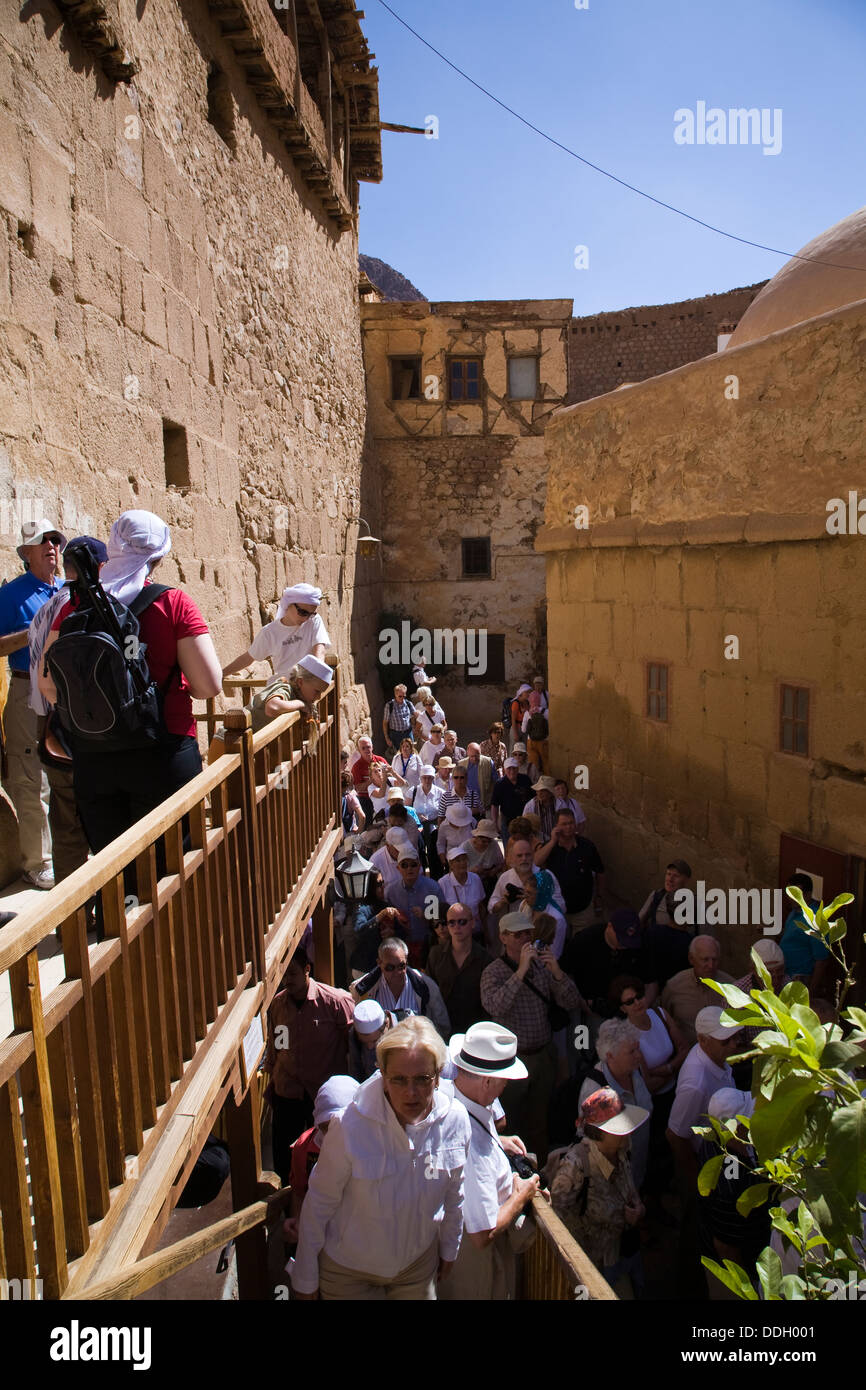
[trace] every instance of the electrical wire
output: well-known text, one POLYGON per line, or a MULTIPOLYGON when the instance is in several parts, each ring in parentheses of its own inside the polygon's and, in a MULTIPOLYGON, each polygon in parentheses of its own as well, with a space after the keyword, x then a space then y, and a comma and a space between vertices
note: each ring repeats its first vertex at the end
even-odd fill
POLYGON ((410 25, 384 0, 378 0, 383 8, 421 43, 468 83, 530 130, 554 146, 591 169, 639 196, 718 235, 737 242, 787 259, 803 261, 825 267, 866 273, 864 267, 848 266, 775 248, 735 234, 702 219, 641 189, 589 160, 539 127, 494 94, 463 70, 410 25))

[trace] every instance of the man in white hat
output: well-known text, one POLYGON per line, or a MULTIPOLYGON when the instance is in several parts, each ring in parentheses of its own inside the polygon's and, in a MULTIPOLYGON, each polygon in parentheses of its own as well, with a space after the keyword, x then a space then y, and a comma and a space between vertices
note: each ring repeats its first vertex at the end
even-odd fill
POLYGON ((386 831, 384 844, 370 857, 370 861, 382 875, 386 900, 391 889, 401 883, 398 865, 399 854, 402 849, 412 850, 412 844, 405 832, 396 826, 386 831))
POLYGON ((449 1279, 440 1285, 438 1297, 447 1300, 503 1300, 515 1298, 514 1258, 509 1231, 540 1189, 538 1175, 523 1179, 513 1172, 505 1150, 525 1154, 525 1146, 518 1138, 504 1140, 497 1134, 492 1107, 510 1080, 526 1080, 528 1070, 517 1057, 517 1038, 511 1031, 494 1022, 478 1022, 462 1034, 454 1034, 449 1043, 449 1053, 456 1070, 453 1084, 455 1097, 464 1105, 472 1121, 469 1155, 464 1172, 464 1235, 456 1264, 449 1279))
POLYGON ((58 573, 59 559, 67 539, 47 518, 25 523, 17 550, 26 572, 0 587, 0 638, 16 634, 20 640, 3 644, 9 661, 10 685, 4 716, 4 730, 8 772, 5 785, 18 817, 23 878, 32 886, 45 891, 54 886, 49 825, 49 783, 38 757, 37 715, 30 705, 30 655, 27 643, 27 628, 35 615, 62 585, 58 573))
POLYGON ((727 1058, 738 1051, 741 1028, 737 1025, 726 1025, 721 1022, 723 1007, 712 1005, 701 1008, 695 1020, 697 1041, 687 1056, 678 1075, 676 1095, 668 1123, 667 1138, 679 1168, 696 1179, 698 1170, 696 1158, 701 1138, 693 1133, 693 1126, 705 1124, 710 1098, 717 1091, 725 1087, 733 1087, 733 1074, 727 1058))
POLYGON ((378 1069, 376 1046, 383 1035, 395 1022, 394 1015, 383 1008, 375 999, 369 998, 361 1001, 355 1007, 352 1032, 349 1037, 349 1073, 359 1082, 365 1082, 378 1069))
POLYGON ((471 912, 473 923, 473 932, 485 939, 487 932, 487 915, 485 890, 478 875, 469 870, 468 859, 464 843, 452 847, 448 852, 447 858, 449 871, 438 880, 440 888, 449 904, 461 904, 471 912))
POLYGON ((533 814, 539 816, 541 837, 543 841, 549 841, 552 835, 556 812, 554 789, 557 781, 550 775, 541 775, 532 785, 532 789, 535 795, 525 804, 523 815, 533 814))
POLYGON ((470 870, 480 877, 487 897, 492 891, 498 877, 505 867, 504 857, 498 841, 496 829, 492 820, 482 818, 464 844, 470 870))
POLYGON ((451 849, 460 847, 471 834, 475 825, 475 821, 467 805, 460 801, 454 802, 445 809, 443 817, 439 825, 436 846, 440 861, 445 862, 451 849))
POLYGON ((330 638, 318 611, 322 598, 322 590, 307 583, 298 583, 284 590, 278 606, 276 618, 261 629, 246 651, 223 669, 223 678, 241 671, 255 661, 270 659, 276 675, 287 675, 302 657, 312 655, 321 660, 330 644, 330 638))

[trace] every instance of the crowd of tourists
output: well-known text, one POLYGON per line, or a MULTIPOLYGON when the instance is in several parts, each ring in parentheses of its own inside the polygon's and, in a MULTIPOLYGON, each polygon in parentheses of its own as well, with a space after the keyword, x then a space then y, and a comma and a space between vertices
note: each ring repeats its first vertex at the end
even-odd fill
MULTIPOLYGON (((767 1206, 741 1216, 736 1199, 749 1180, 747 1161, 701 1198, 695 1180, 708 1146, 694 1126, 751 1114, 750 1062, 729 1062, 747 1043, 740 1030, 723 1024, 719 997, 705 981, 723 981, 720 941, 678 922, 674 897, 693 877, 686 859, 674 857, 639 908, 615 897, 580 803, 550 758, 549 702, 543 676, 533 675, 472 731, 451 729, 431 674, 416 665, 412 690, 399 683, 384 706, 381 754, 367 736, 342 753, 342 821, 347 847, 365 856, 368 888, 362 902, 343 897, 335 875, 336 986, 318 981, 306 945, 297 950, 270 1008, 266 1059, 274 1167, 292 1192, 286 1229, 294 1298, 503 1299, 515 1296, 515 1260, 534 1235, 530 1204, 542 1193, 621 1297, 640 1298, 646 1286, 644 1257, 677 1228, 676 1279, 682 1297, 724 1293, 704 1280, 700 1254, 735 1259, 751 1272, 768 1238, 767 1206)), ((171 546, 168 526, 153 513, 131 510, 114 522, 107 543, 85 535, 69 541, 47 520, 26 527, 19 550, 25 573, 0 588, 0 637, 11 668, 5 723, 6 786, 17 810, 25 876, 35 888, 51 888, 202 769, 191 700, 218 695, 225 677, 268 658, 274 674, 251 704, 254 727, 291 710, 303 711, 308 742, 318 738, 317 701, 330 684, 329 637, 318 611, 323 593, 304 581, 285 589, 276 614, 238 657, 221 667, 202 613, 182 590, 155 582, 152 574, 171 546)), ((756 946, 778 991, 789 978, 805 979, 817 1004, 827 983, 826 952, 799 929, 793 912, 778 943, 764 937, 756 946)), ((812 901, 811 880, 794 879, 812 901)))

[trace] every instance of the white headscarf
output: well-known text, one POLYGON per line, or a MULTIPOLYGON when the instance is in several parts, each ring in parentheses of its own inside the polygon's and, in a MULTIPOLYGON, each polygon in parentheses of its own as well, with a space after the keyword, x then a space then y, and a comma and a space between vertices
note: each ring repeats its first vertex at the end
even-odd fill
POLYGON ((132 510, 123 513, 113 525, 108 542, 108 560, 100 574, 100 581, 103 588, 121 602, 128 605, 141 592, 153 562, 168 554, 171 548, 170 533, 167 524, 153 513, 142 510, 132 510))
POLYGON ((298 603, 306 607, 318 607, 322 599, 322 590, 306 583, 299 583, 285 589, 280 599, 277 611, 276 620, 282 619, 291 604, 298 603))

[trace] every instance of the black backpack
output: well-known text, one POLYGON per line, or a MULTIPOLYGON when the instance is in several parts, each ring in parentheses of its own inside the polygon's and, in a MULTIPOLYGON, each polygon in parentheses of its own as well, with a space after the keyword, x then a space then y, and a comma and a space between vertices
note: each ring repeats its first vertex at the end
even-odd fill
POLYGON ((538 711, 531 714, 527 726, 527 734, 530 739, 537 742, 542 742, 548 738, 549 734, 549 729, 548 722, 543 712, 538 711))
POLYGON ((62 728, 76 742, 108 753, 153 747, 166 733, 161 709, 165 694, 179 668, 175 666, 161 690, 153 680, 145 657, 146 645, 139 640, 139 616, 171 586, 151 584, 145 586, 128 607, 104 591, 98 582, 80 582, 81 605, 61 623, 58 638, 45 659, 57 688, 57 710, 62 728))

